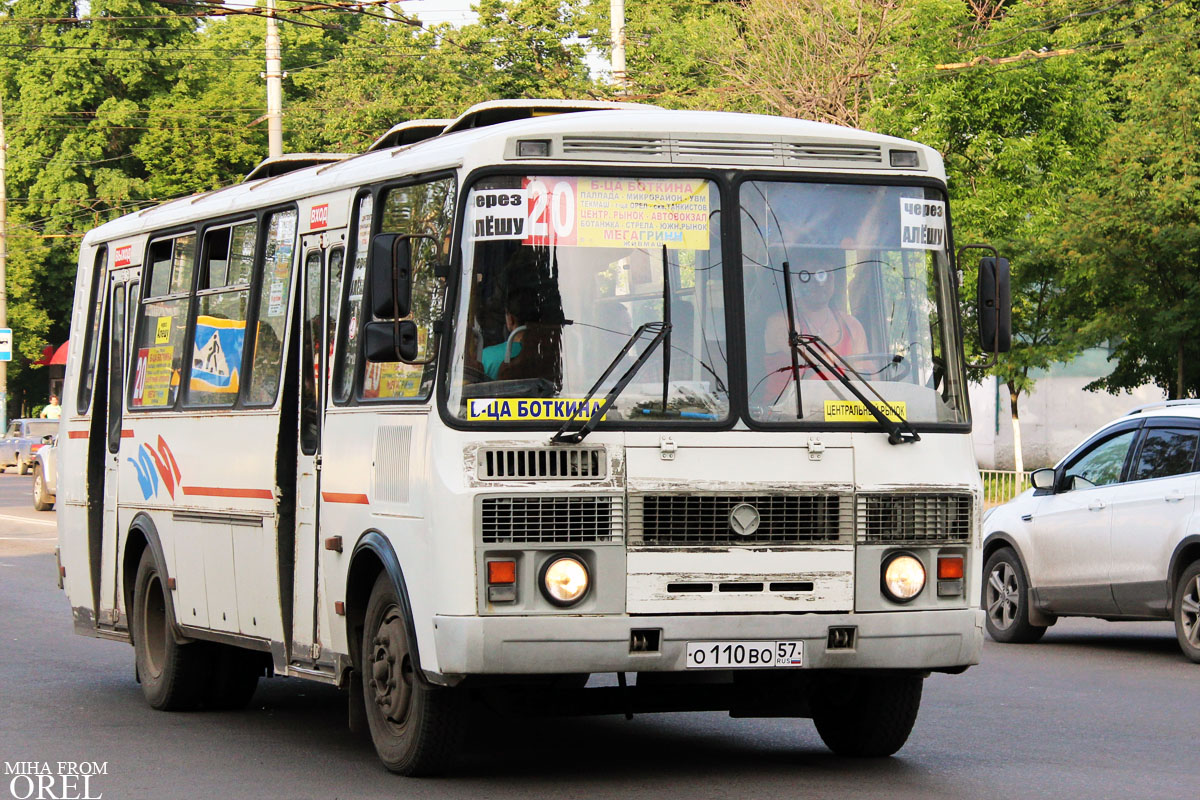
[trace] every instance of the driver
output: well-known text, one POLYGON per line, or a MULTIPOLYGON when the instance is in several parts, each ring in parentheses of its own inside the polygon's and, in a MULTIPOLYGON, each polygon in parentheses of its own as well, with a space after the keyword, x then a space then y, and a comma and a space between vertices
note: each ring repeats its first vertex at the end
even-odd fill
POLYGON ((503 364, 512 360, 520 354, 527 324, 536 321, 539 317, 537 295, 532 291, 518 286, 510 289, 506 301, 505 319, 507 336, 505 340, 484 348, 480 356, 483 370, 489 379, 496 380, 503 364))
MULTIPOLYGON (((816 335, 841 357, 867 352, 867 337, 862 324, 851 315, 838 309, 835 301, 837 282, 846 270, 843 250, 830 251, 812 251, 800 268, 792 273, 797 331, 801 334, 816 335)), ((769 402, 781 395, 791 378, 791 358, 788 342, 788 321, 785 309, 774 313, 767 319, 764 332, 766 387, 766 398, 769 402)), ((828 380, 834 378, 800 357, 801 377, 828 380)))

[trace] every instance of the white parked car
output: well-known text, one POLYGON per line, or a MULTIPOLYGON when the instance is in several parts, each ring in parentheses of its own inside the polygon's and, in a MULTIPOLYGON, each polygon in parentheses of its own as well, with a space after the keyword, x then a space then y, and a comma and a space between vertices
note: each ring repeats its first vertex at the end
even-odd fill
POLYGON ((34 457, 32 495, 35 509, 41 511, 47 511, 52 509, 56 502, 57 464, 56 437, 37 451, 34 457))
POLYGON ((1084 616, 1115 620, 1173 620, 1181 648, 1190 659, 1200 663, 1200 520, 1196 501, 1200 479, 1200 401, 1183 399, 1140 407, 1089 436, 1053 469, 1036 470, 1031 476, 1033 487, 985 517, 983 600, 988 633, 999 642, 1035 642, 1059 616, 1084 616))

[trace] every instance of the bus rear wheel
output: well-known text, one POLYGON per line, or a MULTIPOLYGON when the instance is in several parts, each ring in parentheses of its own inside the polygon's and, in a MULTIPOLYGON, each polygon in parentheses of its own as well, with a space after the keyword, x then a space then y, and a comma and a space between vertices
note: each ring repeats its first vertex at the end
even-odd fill
POLYGON ((209 652, 202 642, 181 644, 176 641, 165 595, 165 577, 161 574, 151 551, 147 549, 142 555, 136 575, 132 626, 137 672, 146 701, 155 709, 168 711, 191 710, 197 708, 203 700, 210 664, 209 652))
POLYGON ((838 676, 813 693, 811 701, 812 717, 818 732, 825 744, 837 755, 855 757, 884 757, 894 755, 906 742, 917 717, 922 693, 923 675, 838 676))
POLYGON ((382 573, 374 584, 365 617, 361 650, 362 682, 367 721, 376 750, 385 767, 393 772, 411 777, 432 775, 444 771, 455 755, 464 727, 464 706, 461 694, 452 689, 427 686, 417 675, 415 654, 410 651, 407 625, 397 593, 387 573, 382 573))

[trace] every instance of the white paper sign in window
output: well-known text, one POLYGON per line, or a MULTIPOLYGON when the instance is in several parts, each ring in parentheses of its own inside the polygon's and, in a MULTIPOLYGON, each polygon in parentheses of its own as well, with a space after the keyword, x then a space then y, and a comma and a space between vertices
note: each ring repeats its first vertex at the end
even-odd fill
POLYGON ((469 223, 472 238, 477 241, 504 239, 524 239, 527 235, 526 227, 527 221, 528 193, 525 188, 491 189, 473 191, 471 197, 471 215, 469 223))
POLYGON ((947 243, 946 232, 947 228, 945 203, 941 201, 916 198, 901 197, 900 202, 901 247, 907 249, 920 249, 939 250, 944 248, 947 243))

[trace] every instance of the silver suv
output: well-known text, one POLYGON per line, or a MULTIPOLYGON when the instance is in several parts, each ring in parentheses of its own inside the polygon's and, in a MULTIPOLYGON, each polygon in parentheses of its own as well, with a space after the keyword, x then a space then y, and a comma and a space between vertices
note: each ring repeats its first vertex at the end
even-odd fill
POLYGON ((984 520, 984 604, 988 633, 999 642, 1034 642, 1061 616, 1086 616, 1114 620, 1173 620, 1180 646, 1191 661, 1200 662, 1200 514, 1196 504, 1200 476, 1200 400, 1182 400, 1142 406, 1091 435, 1054 468, 1032 472, 1032 488, 989 514, 984 520))

